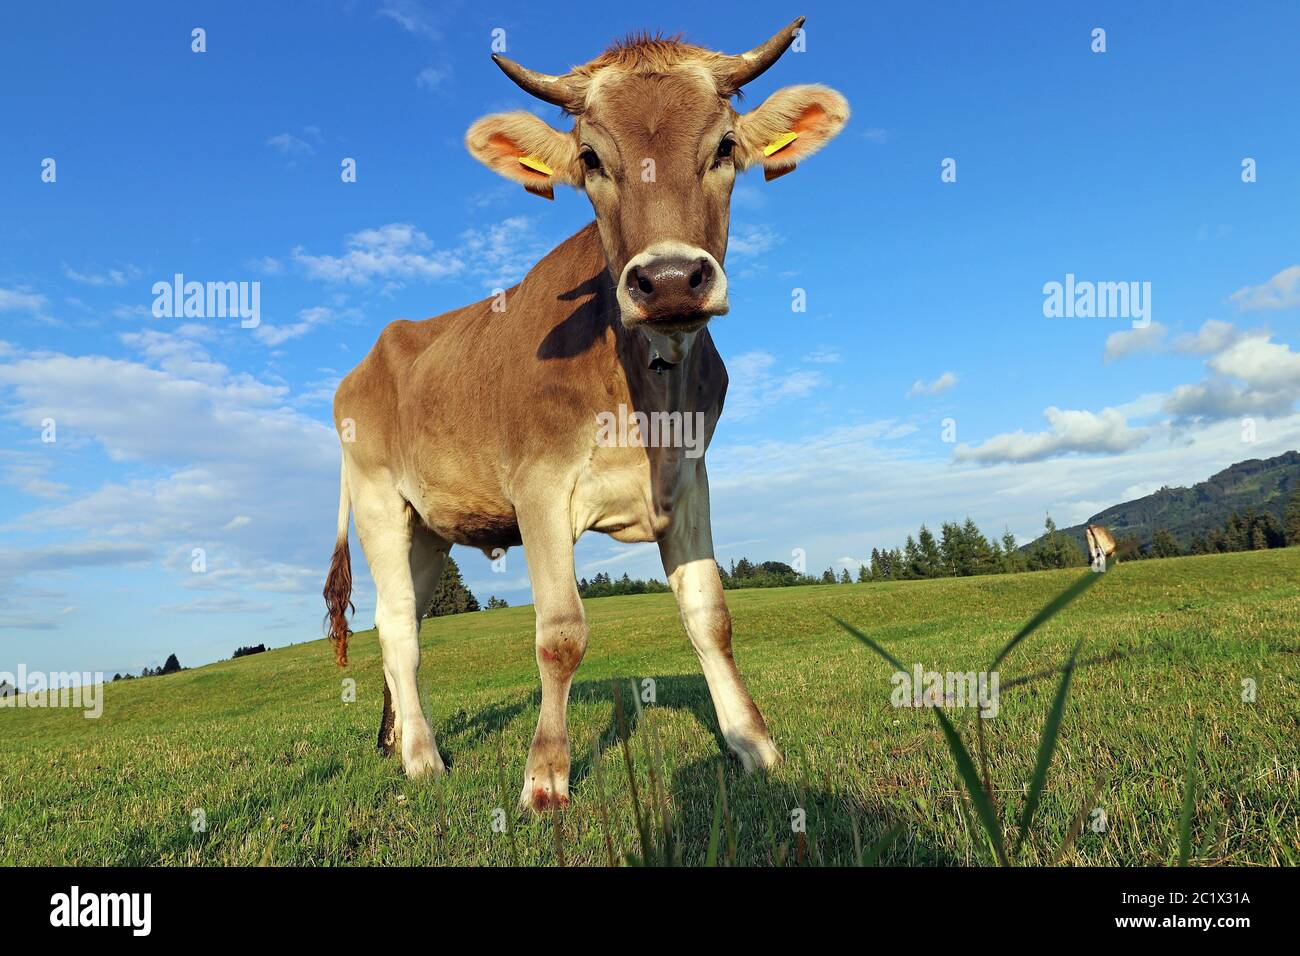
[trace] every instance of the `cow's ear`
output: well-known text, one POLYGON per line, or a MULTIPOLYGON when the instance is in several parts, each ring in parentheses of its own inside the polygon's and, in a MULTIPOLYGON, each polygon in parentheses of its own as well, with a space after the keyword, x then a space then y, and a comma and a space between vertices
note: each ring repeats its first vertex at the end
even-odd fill
POLYGON ((521 184, 529 191, 547 198, 552 198, 555 183, 577 185, 577 152, 572 135, 559 132, 531 113, 523 111, 488 115, 475 122, 466 133, 466 144, 471 155, 501 175, 521 184))
POLYGON ((792 171, 798 163, 815 152, 841 131, 849 117, 849 106, 846 99, 837 91, 821 85, 795 85, 778 90, 756 108, 740 117, 738 135, 742 148, 743 166, 762 165, 768 180, 792 171))

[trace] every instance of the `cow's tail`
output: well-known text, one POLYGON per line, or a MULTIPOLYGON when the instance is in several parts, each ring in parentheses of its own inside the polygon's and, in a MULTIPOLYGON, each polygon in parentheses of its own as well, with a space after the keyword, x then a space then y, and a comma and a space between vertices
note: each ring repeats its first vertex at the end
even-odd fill
POLYGON ((350 611, 354 613, 355 608, 351 600, 352 580, 349 546, 350 499, 346 464, 345 460, 341 466, 340 483, 340 496, 336 542, 323 592, 327 610, 326 624, 329 638, 335 652, 336 664, 346 667, 349 630, 347 615, 350 611))

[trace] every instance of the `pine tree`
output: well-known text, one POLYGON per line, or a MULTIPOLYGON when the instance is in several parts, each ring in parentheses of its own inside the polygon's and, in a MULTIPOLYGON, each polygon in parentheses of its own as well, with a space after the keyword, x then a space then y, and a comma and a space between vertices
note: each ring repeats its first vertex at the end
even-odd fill
POLYGON ((1284 538, 1286 546, 1293 546, 1300 545, 1300 478, 1293 481, 1294 486, 1285 512, 1284 523, 1284 538))
POLYGON ((993 559, 993 552, 989 542, 972 519, 968 515, 962 528, 962 535, 970 566, 969 573, 977 575, 991 573, 996 569, 996 564, 993 559))
POLYGON ((886 575, 885 562, 879 549, 873 548, 871 553, 870 566, 870 573, 872 581, 879 581, 885 579, 886 575))
POLYGON ((868 567, 864 564, 859 567, 857 578, 857 583, 868 583, 870 580, 870 575, 868 567))
POLYGON ((921 578, 926 576, 921 565, 921 555, 917 544, 912 536, 908 535, 904 549, 902 566, 899 576, 905 579, 921 578))
POLYGON ((1165 529, 1158 529, 1153 535, 1150 551, 1152 557, 1157 558, 1177 557, 1182 553, 1177 541, 1171 533, 1165 529))
POLYGON ((1029 570, 1041 570, 1079 566, 1087 563, 1087 559, 1077 544, 1073 539, 1059 531, 1049 513, 1046 518, 1044 535, 1035 543, 1028 556, 1027 566, 1029 570))
POLYGON ((921 577, 937 577, 944 576, 944 564, 943 557, 938 544, 933 534, 923 523, 918 532, 918 546, 922 571, 921 577))
POLYGON ((161 669, 156 673, 163 674, 169 674, 179 672, 182 668, 175 653, 169 655, 161 669))
MULTIPOLYGON (((480 610, 479 602, 464 583, 459 567, 453 558, 448 554, 442 576, 426 612, 425 617, 442 616, 480 610)), ((608 575, 597 574, 591 584, 599 585, 603 576, 605 585, 609 583, 608 575)))
POLYGON ((954 522, 943 522, 941 526, 939 546, 942 558, 943 569, 946 576, 954 576, 958 574, 957 569, 961 560, 959 541, 960 529, 954 522))
POLYGON ((1015 536, 1009 529, 1004 529, 1004 535, 1002 536, 1003 566, 1006 572, 1011 573, 1023 571, 1027 568, 1024 554, 1018 549, 1015 536))
POLYGON ((843 568, 841 572, 839 582, 843 584, 847 584, 852 583, 852 579, 847 568, 843 568))

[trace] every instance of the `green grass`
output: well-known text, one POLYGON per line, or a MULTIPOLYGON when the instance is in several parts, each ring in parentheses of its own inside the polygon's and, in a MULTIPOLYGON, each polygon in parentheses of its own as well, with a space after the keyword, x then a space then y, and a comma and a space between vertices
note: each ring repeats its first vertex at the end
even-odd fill
MULTIPOLYGON (((0 862, 8 864, 510 864, 602 864, 642 853, 610 683, 620 680, 640 804, 668 800, 675 849, 684 864, 852 863, 865 856, 892 865, 991 864, 993 853, 933 713, 890 707, 892 667, 836 624, 835 617, 855 626, 905 664, 940 670, 981 670, 1031 617, 1082 573, 1071 571, 967 579, 730 592, 738 662, 787 762, 766 778, 745 776, 722 752, 707 690, 668 594, 589 600, 590 645, 570 698, 574 805, 563 815, 538 819, 516 814, 515 805, 539 703, 531 607, 426 621, 421 686, 440 748, 454 763, 443 781, 408 781, 373 749, 383 691, 377 643, 370 631, 353 636, 352 666, 340 672, 323 641, 162 677, 109 685, 99 721, 68 710, 0 709, 0 862), (658 702, 634 714, 628 680, 655 679, 658 702), (356 679, 357 703, 341 702, 342 679, 356 679), (790 815, 805 810, 807 836, 791 833, 790 815), (493 830, 495 809, 505 809, 513 834, 493 830), (205 833, 190 828, 195 809, 207 815, 205 833), (719 811, 720 764, 727 812, 719 811)), ((1129 563, 1114 570, 1013 650, 1001 664, 1001 713, 983 722, 994 808, 1002 832, 1015 836, 1065 661, 1083 639, 1031 832, 1014 862, 1050 863, 1067 841, 1066 864, 1135 865, 1300 863, 1300 549, 1129 563), (1255 703, 1241 700, 1245 677, 1259 685, 1255 703), (1093 831, 1096 808, 1105 813, 1105 832, 1093 831)), ((946 714, 978 760, 974 711, 953 709, 946 714)))

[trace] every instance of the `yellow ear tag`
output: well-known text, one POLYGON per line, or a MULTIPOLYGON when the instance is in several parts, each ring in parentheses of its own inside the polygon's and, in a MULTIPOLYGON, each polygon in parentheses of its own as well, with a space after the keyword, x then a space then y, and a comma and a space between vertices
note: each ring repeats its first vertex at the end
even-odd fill
POLYGON ((786 147, 797 139, 799 134, 793 131, 787 133, 765 146, 762 151, 765 157, 773 155, 786 147))
POLYGON ((553 170, 538 158, 531 156, 522 156, 517 159, 520 164, 527 168, 547 176, 553 175, 553 170))

